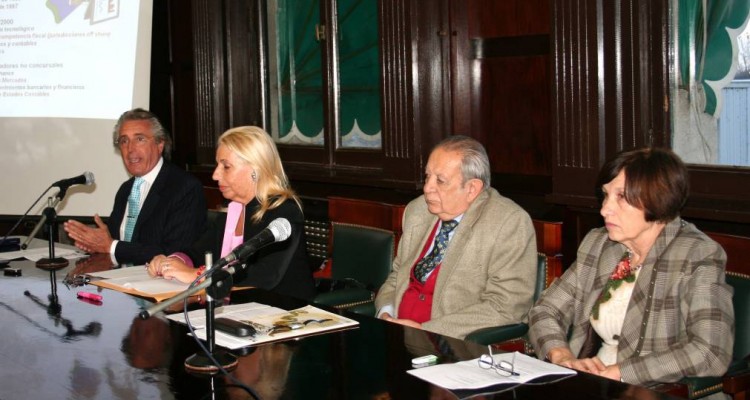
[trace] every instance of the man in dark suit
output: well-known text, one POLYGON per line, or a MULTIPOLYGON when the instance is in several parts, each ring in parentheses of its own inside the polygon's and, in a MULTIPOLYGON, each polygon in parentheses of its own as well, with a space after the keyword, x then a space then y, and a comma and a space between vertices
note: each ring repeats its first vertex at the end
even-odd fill
POLYGON ((158 254, 168 254, 188 248, 197 238, 204 228, 207 210, 202 184, 193 176, 167 161, 171 150, 171 139, 156 116, 148 111, 138 108, 122 113, 113 131, 114 144, 120 153, 126 169, 132 177, 122 184, 115 197, 114 206, 106 225, 98 215, 94 216, 96 227, 88 226, 74 220, 65 221, 64 228, 77 247, 90 253, 109 253, 114 263, 143 264, 158 254))

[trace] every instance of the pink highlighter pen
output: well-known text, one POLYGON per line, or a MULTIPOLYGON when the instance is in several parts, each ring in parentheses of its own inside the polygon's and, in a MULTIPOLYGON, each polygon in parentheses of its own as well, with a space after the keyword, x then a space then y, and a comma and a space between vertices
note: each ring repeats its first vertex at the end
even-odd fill
POLYGON ((101 295, 87 292, 83 291, 79 291, 77 294, 78 297, 90 300, 101 302, 103 298, 101 295))

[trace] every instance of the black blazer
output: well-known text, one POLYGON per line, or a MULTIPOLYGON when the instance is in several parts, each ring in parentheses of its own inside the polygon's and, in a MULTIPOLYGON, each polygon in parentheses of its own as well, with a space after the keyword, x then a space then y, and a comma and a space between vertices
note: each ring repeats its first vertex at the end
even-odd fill
POLYGON ((115 256, 119 263, 145 264, 158 254, 169 254, 188 248, 199 236, 205 227, 207 207, 202 185, 198 179, 176 166, 165 161, 150 190, 143 204, 137 220, 131 242, 122 241, 119 234, 125 211, 128 197, 134 182, 134 178, 129 179, 121 185, 115 197, 114 206, 108 222, 108 227, 112 237, 119 240, 115 250, 115 256))
MULTIPOLYGON (((235 286, 249 286, 262 288, 273 292, 304 299, 311 300, 315 294, 314 280, 307 261, 303 214, 294 200, 287 200, 278 207, 267 211, 259 223, 253 223, 251 217, 260 204, 256 198, 246 206, 245 213, 244 240, 246 241, 254 237, 262 231, 276 218, 285 218, 290 222, 292 229, 291 235, 287 240, 270 244, 257 251, 246 260, 247 268, 236 273, 233 279, 235 286)), ((209 222, 206 231, 187 253, 196 267, 205 264, 205 252, 212 251, 214 261, 218 261, 221 251, 227 214, 221 212, 214 220, 209 222)))

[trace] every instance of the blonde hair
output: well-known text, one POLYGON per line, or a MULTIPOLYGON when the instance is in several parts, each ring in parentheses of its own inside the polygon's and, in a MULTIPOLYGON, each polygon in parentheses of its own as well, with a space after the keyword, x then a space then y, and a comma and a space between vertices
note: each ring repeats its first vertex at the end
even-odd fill
POLYGON ((256 196, 261 206, 252 216, 253 222, 259 222, 267 210, 276 208, 289 199, 294 200, 301 209, 301 202, 291 187, 282 165, 278 151, 270 136, 261 128, 254 126, 242 126, 229 129, 219 137, 218 144, 225 146, 236 154, 241 159, 253 167, 255 172, 253 178, 256 182, 256 196))

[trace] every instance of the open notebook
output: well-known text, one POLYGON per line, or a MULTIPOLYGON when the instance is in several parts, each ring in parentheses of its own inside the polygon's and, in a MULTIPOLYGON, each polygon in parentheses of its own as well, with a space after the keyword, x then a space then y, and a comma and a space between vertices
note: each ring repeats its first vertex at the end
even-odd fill
MULTIPOLYGON (((234 304, 217 308, 215 312, 215 318, 227 318, 253 325, 257 332, 254 336, 239 337, 215 330, 215 343, 220 346, 231 349, 236 349, 265 343, 321 334, 328 332, 354 328, 358 326, 360 322, 318 308, 310 305, 292 310, 286 310, 255 302, 243 304, 234 304)), ((202 339, 206 339, 206 325, 205 310, 195 310, 188 313, 189 323, 194 327, 196 336, 202 339)), ((181 323, 186 323, 185 315, 181 313, 167 316, 171 320, 181 323)))

